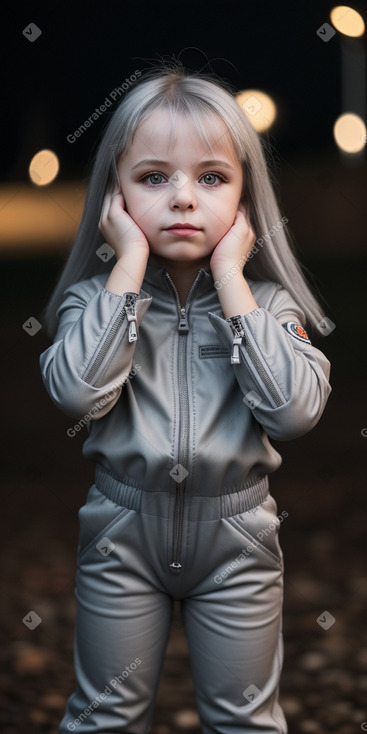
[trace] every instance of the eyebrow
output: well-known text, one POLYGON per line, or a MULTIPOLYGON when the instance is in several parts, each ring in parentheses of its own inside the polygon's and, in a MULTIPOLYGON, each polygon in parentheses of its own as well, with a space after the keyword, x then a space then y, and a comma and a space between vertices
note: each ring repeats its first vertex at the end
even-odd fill
MULTIPOLYGON (((231 170, 233 170, 233 166, 224 161, 218 160, 209 160, 205 161, 199 162, 198 166, 202 167, 215 166, 221 166, 231 170)), ((139 167, 149 165, 169 165, 168 161, 159 160, 155 159, 144 159, 133 166, 131 170, 134 170, 139 167)))

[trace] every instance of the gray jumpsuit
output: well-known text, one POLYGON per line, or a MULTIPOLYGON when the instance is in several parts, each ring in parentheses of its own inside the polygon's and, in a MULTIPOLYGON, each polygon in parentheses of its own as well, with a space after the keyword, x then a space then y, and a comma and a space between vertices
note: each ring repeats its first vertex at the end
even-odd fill
POLYGON ((78 688, 70 697, 58 732, 146 734, 149 730, 172 617, 173 600, 180 600, 183 624, 188 644, 202 734, 242 732, 287 733, 287 725, 277 697, 283 658, 282 620, 283 558, 277 534, 287 512, 278 513, 277 504, 269 492, 268 475, 280 466, 281 458, 268 439, 287 440, 305 434, 319 421, 330 392, 328 359, 312 345, 303 329, 306 317, 286 290, 272 281, 247 281, 259 307, 246 315, 224 319, 211 272, 199 270, 183 309, 168 271, 148 263, 141 293, 114 294, 104 288, 108 273, 69 286, 58 312, 58 330, 53 344, 40 356, 41 370, 46 389, 57 406, 76 420, 68 430, 70 436, 87 426, 83 455, 96 463, 95 480, 79 513, 80 528, 76 580, 76 620, 73 657, 78 688))

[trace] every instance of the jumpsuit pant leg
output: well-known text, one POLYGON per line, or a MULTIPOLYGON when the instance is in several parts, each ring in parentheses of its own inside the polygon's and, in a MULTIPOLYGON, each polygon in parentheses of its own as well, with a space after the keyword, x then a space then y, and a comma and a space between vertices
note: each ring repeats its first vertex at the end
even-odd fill
POLYGON ((280 608, 282 593, 281 574, 268 571, 263 581, 246 578, 247 569, 232 575, 231 579, 214 588, 203 589, 182 601, 182 618, 189 649, 197 704, 202 726, 202 734, 231 734, 238 731, 285 734, 287 730, 286 723, 278 701, 278 687, 283 661, 282 621, 280 608))
POLYGON ((181 602, 183 624, 188 643, 202 734, 232 734, 236 732, 287 734, 287 725, 277 697, 283 657, 282 625, 283 560, 278 540, 277 508, 263 481, 258 486, 222 497, 186 497, 180 525, 181 542, 180 569, 172 572, 172 551, 175 499, 164 492, 143 491, 102 476, 101 484, 90 488, 86 503, 79 511, 80 527, 75 595, 77 604, 74 646, 74 659, 77 687, 67 703, 58 734, 75 731, 79 734, 149 733, 153 711, 171 625, 174 598, 181 602))
POLYGON ((87 503, 79 510, 80 530, 75 593, 76 597, 76 618, 74 640, 74 666, 77 683, 76 690, 67 701, 65 713, 59 727, 59 734, 70 732, 108 734, 126 732, 130 734, 148 734, 172 621, 173 599, 155 580, 155 576, 144 558, 147 548, 143 548, 143 554, 139 554, 139 517, 134 511, 119 507, 104 496, 93 486, 89 491, 87 503))
POLYGON ((282 613, 283 593, 283 557, 278 538, 280 523, 276 514, 277 508, 274 498, 269 494, 266 500, 253 510, 222 518, 216 522, 198 521, 194 534, 188 536, 193 555, 187 561, 206 552, 207 575, 195 585, 181 602, 182 619, 190 653, 191 665, 202 734, 233 734, 238 731, 251 733, 286 734, 288 730, 284 714, 278 700, 280 679, 283 661, 282 613))

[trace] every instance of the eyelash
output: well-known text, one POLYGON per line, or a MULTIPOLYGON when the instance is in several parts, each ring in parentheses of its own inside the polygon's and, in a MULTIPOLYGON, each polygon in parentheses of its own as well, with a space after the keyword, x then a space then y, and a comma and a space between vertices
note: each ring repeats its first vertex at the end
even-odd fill
MULTIPOLYGON (((210 188, 215 188, 219 186, 223 182, 227 181, 224 176, 220 174, 212 172, 207 173, 202 175, 199 180, 203 178, 208 175, 216 176, 220 180, 215 184, 204 184, 210 188)), ((148 178, 153 175, 157 175, 165 178, 163 174, 158 172, 154 171, 145 175, 141 180, 141 182, 146 182, 146 185, 149 188, 156 188, 161 185, 162 181, 160 184, 151 184, 147 183, 148 178)))

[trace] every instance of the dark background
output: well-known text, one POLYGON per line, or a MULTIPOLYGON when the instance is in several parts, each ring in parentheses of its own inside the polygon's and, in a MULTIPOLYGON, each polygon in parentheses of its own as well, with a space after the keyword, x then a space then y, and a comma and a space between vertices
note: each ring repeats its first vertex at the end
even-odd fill
POLYGON ((119 85, 134 72, 167 55, 179 57, 183 64, 195 69, 210 69, 239 88, 258 87, 269 93, 281 107, 280 123, 271 130, 276 136, 276 148, 280 155, 335 152, 330 133, 333 123, 340 112, 340 53, 338 33, 326 44, 316 34, 316 30, 328 19, 332 5, 325 2, 232 2, 224 3, 214 0, 209 4, 197 2, 196 6, 158 3, 140 3, 138 7, 122 2, 75 4, 60 2, 49 4, 32 3, 26 13, 23 9, 11 18, 4 41, 4 55, 11 67, 6 79, 6 145, 3 152, 3 176, 13 180, 26 179, 29 157, 42 146, 56 150, 62 162, 63 178, 80 176, 104 123, 103 117, 73 145, 65 140, 105 98, 110 91, 119 85), (32 21, 43 31, 35 43, 28 43, 20 31, 32 21))
MULTIPOLYGON (((280 537, 285 561, 284 633, 285 657, 281 693, 290 733, 335 731, 339 734, 358 733, 367 717, 367 643, 365 625, 367 590, 365 542, 366 524, 365 471, 366 439, 361 432, 367 425, 365 397, 366 340, 365 317, 366 235, 366 181, 365 152, 356 158, 340 155, 332 136, 333 124, 342 111, 340 34, 325 44, 315 32, 328 19, 332 5, 324 2, 259 2, 129 4, 124 2, 35 4, 12 9, 2 37, 2 140, 0 185, 27 183, 30 158, 41 148, 53 148, 61 161, 59 177, 47 190, 57 192, 57 182, 86 182, 90 164, 108 115, 103 115, 72 145, 65 140, 131 73, 172 54, 191 70, 211 70, 239 89, 258 87, 272 96, 280 109, 277 121, 264 138, 271 151, 269 163, 276 177, 279 202, 297 244, 297 255, 310 272, 327 314, 337 327, 329 336, 314 342, 332 361, 332 392, 322 420, 311 433, 293 442, 273 443, 283 456, 283 467, 270 478, 272 495, 289 516, 282 524, 280 537), (21 32, 32 21, 42 29, 42 35, 31 44, 21 32), (336 621, 327 631, 315 621, 326 609, 336 621)), ((74 581, 78 527, 77 512, 93 479, 93 468, 80 456, 84 435, 69 438, 65 432, 74 421, 56 410, 42 385, 38 362, 40 353, 50 344, 43 329, 31 338, 21 327, 30 315, 39 317, 72 243, 62 241, 47 252, 0 249, 3 317, 2 342, 2 540, 1 684, 5 705, 0 717, 3 734, 44 732, 56 734, 67 698, 73 690, 72 641, 74 618, 74 581), (21 622, 31 609, 37 612, 43 621, 33 632, 21 622)), ((155 734, 199 730, 187 651, 177 607, 152 729, 155 734)), ((352 5, 363 14, 362 4, 352 5)))

